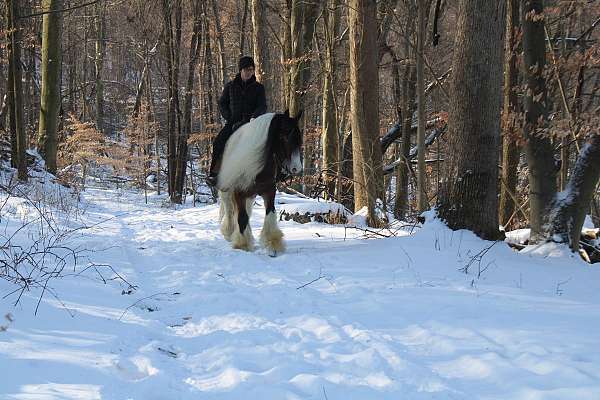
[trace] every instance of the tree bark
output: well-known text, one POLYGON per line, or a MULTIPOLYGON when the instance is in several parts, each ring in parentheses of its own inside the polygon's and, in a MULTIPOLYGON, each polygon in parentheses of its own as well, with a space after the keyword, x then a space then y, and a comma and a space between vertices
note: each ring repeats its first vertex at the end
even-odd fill
POLYGON ((196 66, 201 52, 201 45, 200 41, 201 31, 201 0, 194 0, 192 4, 194 17, 194 22, 193 29, 190 41, 190 48, 188 66, 188 73, 185 91, 184 110, 182 133, 178 138, 177 149, 177 159, 175 185, 175 193, 174 198, 176 203, 181 203, 184 190, 188 153, 188 145, 187 141, 192 132, 192 105, 194 86, 194 79, 196 66))
POLYGON ((376 200, 377 196, 382 190, 382 159, 379 141, 378 90, 376 0, 350 0, 349 5, 350 49, 350 97, 353 152, 355 212, 367 206, 367 224, 372 227, 379 226, 380 222, 375 213, 376 200))
POLYGON ((270 64, 268 38, 265 23, 265 7, 264 0, 252 0, 251 8, 252 10, 252 22, 253 30, 252 35, 255 66, 255 74, 257 81, 261 82, 265 88, 267 100, 267 108, 269 108, 269 101, 272 91, 272 84, 273 78, 272 69, 270 64))
POLYGON ((586 145, 582 148, 565 190, 557 195, 551 215, 551 221, 553 221, 552 233, 554 238, 569 243, 572 251, 578 251, 582 227, 600 177, 600 134, 595 133, 586 145))
POLYGON ((314 32, 314 28, 317 6, 313 4, 308 4, 302 0, 291 0, 290 17, 290 59, 288 60, 289 66, 289 83, 287 106, 291 115, 297 115, 302 107, 302 97, 310 76, 310 61, 306 53, 311 46, 312 33, 314 32))
POLYGON ((483 0, 459 0, 457 34, 454 50, 451 93, 452 97, 449 110, 449 146, 446 159, 447 179, 442 186, 439 201, 439 213, 451 229, 468 229, 485 239, 494 240, 500 237, 498 221, 498 164, 500 133, 500 122, 504 33, 505 29, 505 5, 503 1, 483 0), (486 10, 486 12, 473 12, 473 10, 486 10))
POLYGON ((400 155, 405 161, 399 165, 397 174, 396 189, 396 197, 394 207, 394 213, 397 219, 403 220, 407 215, 409 208, 408 189, 410 177, 409 172, 409 155, 411 146, 412 126, 412 118, 415 108, 416 84, 416 68, 412 65, 407 65, 404 74, 402 94, 403 99, 402 106, 402 113, 403 117, 402 128, 402 137, 400 149, 400 155))
POLYGON ((167 144, 167 153, 168 190, 171 201, 176 202, 175 189, 176 164, 177 154, 177 140, 179 133, 177 129, 181 125, 177 124, 178 96, 179 46, 181 31, 181 20, 180 16, 181 1, 177 0, 173 3, 168 0, 163 0, 163 16, 165 27, 165 42, 166 48, 168 97, 167 114, 168 137, 167 144), (173 26, 173 13, 175 17, 175 26, 173 26))
POLYGON ((22 181, 27 181, 27 169, 25 152, 27 144, 26 136, 24 126, 22 96, 23 98, 22 85, 21 46, 21 39, 19 19, 19 8, 16 0, 7 0, 6 6, 7 10, 7 24, 10 29, 8 53, 9 59, 9 73, 11 90, 12 96, 10 117, 13 142, 13 166, 17 168, 18 179, 22 181))
POLYGON ((105 46, 104 42, 105 38, 105 5, 99 2, 100 3, 96 3, 96 12, 95 23, 96 29, 95 62, 95 76, 96 96, 95 100, 96 104, 96 120, 97 130, 100 132, 104 132, 104 87, 102 79, 102 73, 104 66, 104 52, 105 46))
POLYGON ((335 102, 335 84, 334 77, 336 76, 335 49, 335 40, 339 20, 337 14, 337 7, 340 0, 328 0, 326 4, 324 23, 325 47, 324 74, 323 78, 322 133, 322 171, 327 189, 327 197, 332 198, 335 192, 335 180, 338 174, 340 156, 339 151, 340 146, 339 141, 337 119, 337 108, 335 102))
POLYGON ((521 14, 523 30, 523 51, 524 55, 523 72, 525 83, 525 100, 524 104, 525 118, 523 130, 526 141, 525 149, 529 168, 529 180, 531 239, 534 243, 545 239, 550 208, 556 192, 556 177, 557 173, 552 142, 544 128, 546 124, 548 110, 546 82, 544 71, 546 63, 546 55, 543 8, 543 0, 523 0, 521 4, 521 14))
MULTIPOLYGON (((61 57, 62 13, 54 12, 43 15, 41 82, 41 95, 38 136, 39 147, 45 159, 47 170, 53 174, 57 171, 57 135, 58 119, 61 101, 60 83, 61 79, 61 57)), ((62 9, 63 0, 43 0, 43 11, 49 11, 62 9)))
POLYGON ((216 0, 211 0, 211 6, 213 14, 213 18, 215 25, 216 36, 217 36, 218 55, 219 78, 221 85, 225 86, 227 79, 225 69, 226 64, 225 57, 225 47, 222 28, 219 16, 219 12, 216 0))
POLYGON ((247 22, 248 6, 248 0, 244 0, 243 3, 243 9, 241 25, 240 34, 240 44, 238 56, 241 57, 244 55, 245 49, 245 39, 247 34, 246 29, 247 22))
POLYGON ((518 54, 520 38, 520 15, 519 0, 507 0, 506 37, 504 71, 505 80, 504 87, 503 132, 501 183, 499 213, 499 222, 507 231, 510 227, 505 226, 509 219, 515 212, 518 206, 511 195, 517 193, 517 170, 519 162, 520 151, 517 141, 520 129, 518 121, 520 111, 519 100, 517 94, 519 80, 518 59, 518 54))
MULTIPOLYGON (((424 59, 425 23, 425 17, 427 12, 425 0, 419 0, 418 5, 417 47, 416 62, 417 119, 417 145, 419 149, 425 149, 425 105, 424 82, 424 59)), ((419 151, 417 162, 417 208, 419 213, 424 212, 428 207, 428 203, 426 189, 425 151, 419 151)))

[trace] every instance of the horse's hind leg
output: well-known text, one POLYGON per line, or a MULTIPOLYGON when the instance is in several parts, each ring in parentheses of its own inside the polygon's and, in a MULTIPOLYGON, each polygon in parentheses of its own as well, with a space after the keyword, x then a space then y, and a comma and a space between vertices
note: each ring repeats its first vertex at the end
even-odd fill
POLYGON ((219 191, 219 196, 221 200, 219 217, 221 222, 221 232, 227 241, 231 241, 233 232, 236 227, 235 216, 235 205, 232 196, 231 192, 225 192, 219 191))
POLYGON ((247 197, 239 192, 234 192, 233 197, 237 211, 237 225, 234 230, 232 237, 232 247, 235 249, 240 249, 248 251, 252 251, 254 247, 254 238, 253 238, 249 222, 251 208, 253 201, 249 203, 247 197), (248 205, 250 206, 250 210, 248 210, 248 205))
POLYGON ((268 252, 270 256, 274 256, 281 252, 285 251, 285 245, 283 241, 283 233, 279 228, 277 222, 277 217, 274 204, 275 202, 275 188, 274 188, 265 193, 261 194, 263 198, 266 212, 263 227, 260 236, 260 243, 268 252))

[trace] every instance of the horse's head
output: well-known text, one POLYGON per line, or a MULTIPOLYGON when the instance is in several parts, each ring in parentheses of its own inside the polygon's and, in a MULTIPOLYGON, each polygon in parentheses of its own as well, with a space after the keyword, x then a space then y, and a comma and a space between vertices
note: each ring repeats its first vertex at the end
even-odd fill
POLYGON ((298 126, 298 122, 302 114, 302 110, 295 117, 291 117, 287 109, 279 120, 278 135, 280 146, 278 146, 281 159, 281 166, 285 173, 296 175, 301 173, 303 168, 301 148, 302 148, 302 133, 298 126))

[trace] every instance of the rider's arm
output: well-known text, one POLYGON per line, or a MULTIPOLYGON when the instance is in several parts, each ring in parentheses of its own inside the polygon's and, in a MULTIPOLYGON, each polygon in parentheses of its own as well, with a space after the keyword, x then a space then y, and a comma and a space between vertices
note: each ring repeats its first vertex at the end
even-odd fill
POLYGON ((258 88, 257 93, 256 105, 257 105, 253 113, 252 118, 255 118, 267 112, 266 98, 265 93, 264 86, 260 85, 258 88))
POLYGON ((227 84, 224 88, 223 92, 218 101, 218 104, 221 115, 228 121, 231 119, 230 100, 229 89, 229 84, 227 84))

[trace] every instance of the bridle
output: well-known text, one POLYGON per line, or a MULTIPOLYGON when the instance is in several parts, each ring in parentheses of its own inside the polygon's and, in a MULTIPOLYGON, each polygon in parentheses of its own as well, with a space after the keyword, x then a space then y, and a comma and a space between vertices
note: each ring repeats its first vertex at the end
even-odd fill
MULTIPOLYGON (((290 157, 285 154, 285 150, 283 145, 280 142, 275 148, 273 152, 276 173, 275 178, 276 182, 282 182, 287 180, 291 180, 293 175, 284 161, 290 157)), ((289 135, 291 131, 287 133, 289 135)))

